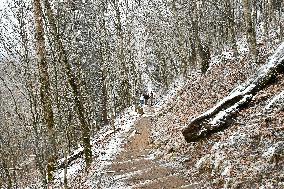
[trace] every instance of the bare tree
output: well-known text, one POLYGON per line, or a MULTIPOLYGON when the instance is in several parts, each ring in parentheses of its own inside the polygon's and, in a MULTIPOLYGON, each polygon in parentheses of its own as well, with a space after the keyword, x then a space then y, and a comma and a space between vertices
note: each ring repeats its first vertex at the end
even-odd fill
POLYGON ((250 0, 243 0, 244 14, 246 25, 246 32, 247 40, 249 45, 250 53, 251 53, 253 62, 256 63, 258 58, 258 53, 256 41, 256 33, 255 26, 253 23, 251 7, 252 5, 250 2, 250 0))
POLYGON ((65 68, 66 76, 67 74, 69 84, 71 87, 73 94, 77 113, 81 124, 82 134, 82 139, 84 147, 85 159, 87 167, 89 167, 92 161, 92 153, 90 141, 90 127, 87 120, 86 116, 86 112, 82 101, 82 98, 80 90, 78 86, 78 82, 74 74, 73 74, 71 66, 68 60, 66 52, 62 42, 60 34, 58 32, 58 28, 56 25, 55 19, 49 2, 50 1, 46 0, 44 2, 47 13, 48 19, 49 22, 51 27, 57 49, 60 54, 60 60, 63 64, 65 68))
POLYGON ((37 56, 38 62, 41 87, 41 95, 40 93, 44 114, 44 118, 48 131, 49 152, 48 159, 47 171, 48 177, 48 181, 51 182, 53 178, 53 172, 55 169, 57 157, 56 150, 57 148, 56 143, 56 139, 54 125, 54 116, 52 108, 50 82, 48 70, 48 66, 46 56, 45 34, 42 16, 42 11, 41 4, 40 0, 34 0, 34 14, 35 22, 36 36, 37 56))

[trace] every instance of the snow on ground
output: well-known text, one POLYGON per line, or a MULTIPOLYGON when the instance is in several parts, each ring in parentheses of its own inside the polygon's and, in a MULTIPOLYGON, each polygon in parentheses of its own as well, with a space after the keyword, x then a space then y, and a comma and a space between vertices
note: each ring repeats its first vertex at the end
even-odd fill
MULTIPOLYGON (((92 139, 92 146, 93 146, 92 150, 94 158, 94 163, 93 161, 94 168, 92 167, 95 171, 96 178, 103 174, 102 170, 111 163, 111 162, 115 157, 115 155, 119 153, 122 149, 122 145, 125 141, 128 136, 128 132, 133 128, 135 122, 139 116, 135 111, 134 105, 124 111, 115 121, 114 125, 115 127, 115 132, 111 125, 105 126, 98 131, 92 139)), ((67 170, 67 176, 68 180, 73 180, 71 179, 75 177, 84 172, 85 167, 83 158, 79 158, 70 165, 67 170)), ((62 185, 64 177, 64 170, 60 168, 55 174, 55 182, 57 186, 62 185)), ((100 179, 95 179, 89 184, 96 186, 100 179)), ((80 147, 72 154, 78 153, 84 148, 80 147)), ((65 161, 63 159, 59 161, 65 161)))
MULTIPOLYGON (((122 151, 122 145, 135 133, 134 124, 139 116, 135 111, 135 107, 130 107, 119 117, 115 121, 115 125, 116 131, 114 131, 110 125, 104 127, 96 134, 92 140, 93 148, 94 162, 90 172, 92 172, 85 183, 93 188, 100 186, 102 181, 104 186, 107 186, 106 183, 111 183, 115 181, 117 184, 115 188, 127 188, 122 178, 114 177, 107 181, 101 179, 104 174, 108 174, 104 169, 109 165, 110 165, 118 153, 122 151)), ((159 91, 155 96, 156 101, 153 107, 155 111, 154 115, 158 115, 165 110, 168 111, 171 106, 175 104, 176 100, 180 98, 180 93, 188 83, 185 82, 184 78, 180 77, 173 82, 168 91, 159 91)), ((84 163, 83 158, 76 160, 76 161, 68 167, 67 173, 67 177, 72 180, 72 177, 84 174, 84 163)), ((254 86, 241 86, 232 91, 227 98, 232 98, 237 95, 244 94, 254 86)), ((219 163, 223 161, 223 155, 219 153, 213 153, 215 156, 210 157, 208 161, 212 162, 212 157, 214 158, 214 166, 216 169, 220 169, 219 163)), ((230 162, 226 163, 223 163, 222 168, 219 172, 220 172, 222 176, 226 176, 230 174, 231 166, 230 162)), ((63 170, 59 170, 56 175, 58 185, 63 184, 63 170)), ((171 139, 166 137, 162 142, 166 144, 176 144, 171 139)), ((152 136, 161 138, 161 129, 157 132, 153 131, 152 136)), ((263 153, 265 157, 275 148, 273 146, 263 153)), ((199 166, 203 168, 207 161, 205 157, 204 162, 200 161, 199 166)), ((170 145, 166 145, 164 150, 168 152, 171 151, 170 145)), ((165 132, 176 133, 169 129, 166 129, 165 132)), ((262 71, 265 71, 269 68, 267 67, 263 67, 262 71)), ((180 144, 177 144, 173 149, 177 148, 178 150, 180 144)), ((191 86, 195 84, 196 80, 191 82, 191 86)), ((109 187, 103 187, 106 188, 112 188, 113 186, 109 184, 109 187)), ((171 138, 180 138, 180 136, 175 136, 171 138)), ((132 176, 130 175, 124 175, 127 178, 132 176)), ((213 124, 218 120, 212 120, 213 124)), ((152 86, 147 86, 149 90, 152 86)), ((157 146, 162 144, 160 141, 157 146)), ((164 123, 162 127, 166 127, 164 123)), ((135 172, 135 174, 139 174, 139 172, 135 172)), ((149 107, 145 106, 146 110, 149 107)), ((175 131, 176 127, 172 129, 175 131)), ((269 61, 273 62, 273 59, 269 61)), ((153 154, 155 157, 157 154, 153 154)), ((198 163, 196 165, 198 168, 198 163)))
POLYGON ((249 95, 245 95, 250 93, 255 88, 259 81, 261 81, 265 80, 266 75, 269 73, 274 72, 273 71, 275 67, 283 62, 284 58, 282 55, 284 51, 284 43, 282 43, 277 49, 274 54, 269 60, 268 63, 260 67, 256 74, 257 77, 253 77, 249 78, 246 82, 238 86, 234 89, 232 91, 228 96, 224 98, 212 108, 197 117, 192 120, 192 122, 200 118, 201 117, 207 116, 211 114, 228 101, 238 96, 244 96, 242 100, 230 108, 220 112, 210 123, 210 124, 214 125, 221 121, 223 117, 225 117, 228 112, 232 112, 236 111, 239 105, 240 104, 248 98, 251 96, 249 95))
MULTIPOLYGON (((113 181, 102 181, 101 178, 108 172, 103 171, 106 167, 110 165, 118 153, 122 152, 122 145, 130 138, 134 135, 135 131, 134 125, 136 120, 141 116, 135 111, 134 105, 124 111, 121 115, 116 118, 114 125, 115 131, 113 129, 111 125, 105 126, 98 131, 92 139, 91 143, 93 147, 92 150, 94 159, 93 164, 90 169, 92 173, 91 179, 89 177, 85 183, 93 188, 96 186, 100 186, 102 182, 107 182, 111 183, 113 181)), ((152 116, 153 114, 150 110, 154 110, 155 114, 158 114, 162 109, 167 107, 169 103, 178 96, 178 92, 183 88, 184 84, 184 80, 181 76, 173 82, 168 91, 163 94, 155 97, 156 101, 154 107, 143 106, 145 113, 146 114, 142 116, 152 116)), ((73 162, 68 166, 67 171, 67 178, 70 183, 74 182, 74 178, 84 174, 85 165, 83 156, 73 162)), ((64 174, 64 170, 60 168, 55 174, 55 188, 63 185, 64 174)), ((113 180, 121 180, 121 183, 116 184, 116 188, 128 188, 123 182, 124 179, 114 177, 113 180)), ((80 147, 74 151, 72 155, 79 153, 83 150, 83 147, 80 147)), ((126 178, 131 177, 131 175, 125 175, 126 178)), ((64 158, 58 161, 63 163, 64 158)), ((110 184, 107 188, 113 188, 110 184)), ((153 157, 148 156, 147 158, 153 159, 153 157)), ((104 183, 103 185, 105 186, 108 184, 104 183)))
MULTIPOLYGON (((210 70, 212 69, 214 65, 222 64, 225 61, 223 60, 229 61, 233 61, 235 59, 233 55, 233 50, 234 49, 226 47, 228 48, 224 48, 221 54, 214 55, 211 57, 211 61, 208 70, 210 70)), ((245 38, 239 38, 237 42, 238 51, 239 55, 243 56, 247 54, 249 50, 247 43, 245 38)))
POLYGON ((265 107, 266 110, 271 110, 276 107, 278 110, 282 110, 284 106, 284 91, 282 91, 282 92, 275 96, 271 99, 269 100, 267 105, 265 107))
POLYGON ((244 37, 242 38, 237 41, 238 50, 241 55, 246 55, 249 51, 248 45, 246 41, 246 38, 244 37))
MULTIPOLYGON (((129 132, 131 128, 133 128, 135 122, 139 116, 135 111, 134 107, 131 107, 125 112, 123 116, 115 121, 115 127, 117 131, 119 128, 119 132, 114 133, 115 136, 112 136, 105 147, 106 148, 100 149, 98 148, 94 149, 95 153, 99 153, 104 154, 98 157, 98 158, 101 162, 105 161, 109 161, 113 159, 116 154, 121 150, 121 145, 123 142, 124 138, 122 138, 122 135, 129 132)), ((100 138, 105 138, 109 134, 105 134, 100 138)), ((113 132, 111 130, 107 132, 113 132)), ((108 130, 110 129, 109 127, 108 130)))
MULTIPOLYGON (((163 159, 173 161, 180 161, 176 158, 185 157, 181 162, 188 168, 186 174, 191 184, 198 182, 204 188, 257 188, 256 185, 266 188, 283 188, 283 183, 274 183, 283 180, 283 118, 283 111, 275 112, 275 108, 272 114, 267 115, 263 113, 265 106, 269 107, 272 104, 278 104, 281 100, 283 92, 283 77, 277 78, 277 83, 267 87, 261 91, 257 97, 253 99, 249 107, 240 112, 230 127, 211 136, 205 140, 193 143, 186 143, 182 141, 183 137, 180 133, 180 128, 194 118, 198 117, 203 113, 210 113, 215 106, 225 102, 222 99, 228 100, 239 95, 247 95, 255 85, 250 85, 247 79, 255 74, 259 77, 263 77, 263 73, 267 72, 275 62, 282 61, 280 56, 274 56, 269 60, 269 64, 260 67, 264 61, 258 65, 251 65, 249 58, 246 53, 246 46, 240 47, 242 52, 240 58, 233 61, 227 60, 222 60, 222 55, 213 59, 212 68, 206 75, 189 76, 182 94, 177 96, 177 101, 174 106, 168 106, 163 113, 158 117, 153 128, 152 138, 155 147, 160 151, 157 155, 161 155, 163 159), (255 72, 259 67, 259 72, 255 72)), ((223 110, 214 120, 210 120, 213 125, 227 114, 223 110)), ((262 54, 265 61, 271 53, 262 54)), ((282 48, 282 44, 275 53, 278 54, 282 48)), ((227 111, 234 111, 233 107, 227 111)))
POLYGON ((167 108, 167 107, 172 100, 178 96, 178 91, 179 91, 184 88, 185 83, 185 79, 181 76, 179 77, 173 81, 173 82, 170 86, 168 91, 165 92, 167 93, 161 94, 162 93, 161 91, 156 94, 160 96, 156 96, 156 102, 154 106, 156 114, 157 115, 162 109, 167 108))
POLYGON ((225 120, 223 119, 229 115, 227 114, 231 114, 237 112, 239 109, 240 105, 247 101, 247 99, 252 98, 252 95, 245 95, 241 100, 232 106, 224 110, 219 112, 213 119, 214 120, 210 121, 210 124, 214 126, 214 125, 218 125, 222 120, 225 120))

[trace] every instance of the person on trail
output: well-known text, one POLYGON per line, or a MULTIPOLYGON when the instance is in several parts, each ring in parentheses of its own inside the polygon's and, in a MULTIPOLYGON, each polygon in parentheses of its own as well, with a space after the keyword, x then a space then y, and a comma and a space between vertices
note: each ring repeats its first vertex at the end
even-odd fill
POLYGON ((145 101, 145 105, 149 104, 148 103, 149 98, 150 98, 148 94, 146 93, 144 94, 143 94, 145 101))
POLYGON ((150 104, 152 107, 153 103, 153 99, 154 101, 153 96, 153 92, 151 90, 150 97, 150 104))
POLYGON ((141 108, 143 106, 145 99, 143 94, 141 94, 140 98, 140 102, 141 108))

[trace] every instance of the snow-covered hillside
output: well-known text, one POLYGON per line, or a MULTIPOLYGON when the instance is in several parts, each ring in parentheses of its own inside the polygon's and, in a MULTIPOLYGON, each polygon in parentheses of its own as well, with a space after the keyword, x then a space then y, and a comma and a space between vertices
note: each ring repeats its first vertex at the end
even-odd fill
POLYGON ((170 162, 179 162, 187 169, 186 174, 188 179, 191 184, 197 184, 201 188, 283 188, 284 184, 283 180, 284 176, 284 149, 283 147, 284 135, 283 125, 284 127, 282 94, 284 85, 283 75, 280 74, 271 85, 259 92, 248 106, 239 112, 236 112, 226 127, 221 130, 195 142, 189 143, 185 141, 181 131, 185 128, 192 118, 200 116, 204 111, 208 110, 228 95, 231 95, 230 91, 241 83, 244 82, 256 72, 258 66, 251 66, 248 57, 243 57, 237 62, 230 60, 225 60, 220 64, 213 65, 210 71, 205 75, 197 75, 191 76, 179 96, 169 107, 165 114, 159 116, 153 129, 153 140, 158 149, 157 154, 163 159, 170 162))

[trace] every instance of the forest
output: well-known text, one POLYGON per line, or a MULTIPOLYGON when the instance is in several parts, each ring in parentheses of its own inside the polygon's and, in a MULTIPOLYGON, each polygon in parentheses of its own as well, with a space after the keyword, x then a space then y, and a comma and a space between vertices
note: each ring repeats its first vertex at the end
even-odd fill
POLYGON ((0 5, 0 189, 73 188, 118 188, 284 188, 284 124, 283 113, 284 107, 283 80, 284 64, 284 0, 278 0, 10 0, 1 0, 0 5), (154 93, 148 104, 141 102, 140 95, 154 93))

